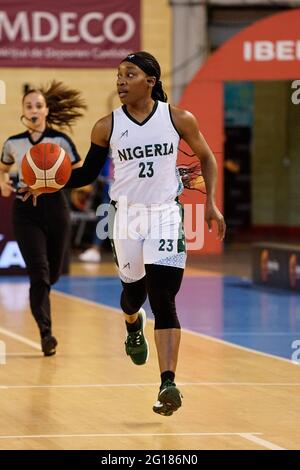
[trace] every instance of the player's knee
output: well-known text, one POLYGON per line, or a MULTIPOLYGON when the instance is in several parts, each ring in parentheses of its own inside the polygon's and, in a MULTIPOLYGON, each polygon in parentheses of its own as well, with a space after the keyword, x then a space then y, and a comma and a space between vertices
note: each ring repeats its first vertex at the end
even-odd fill
POLYGON ((162 310, 157 310, 156 313, 153 312, 155 320, 154 329, 168 329, 173 328, 180 329, 180 323, 177 314, 176 309, 174 304, 174 308, 165 308, 162 310))
POLYGON ((36 278, 30 280, 30 294, 34 296, 45 290, 49 292, 50 292, 50 283, 44 279, 42 278, 36 278))
POLYGON ((128 283, 122 282, 123 290, 121 296, 120 304, 123 311, 128 315, 136 313, 141 307, 145 301, 147 296, 147 292, 146 287, 145 278, 132 283, 128 283))
POLYGON ((31 285, 39 283, 43 283, 50 284, 50 275, 48 265, 45 263, 34 263, 30 265, 27 265, 27 269, 29 276, 31 285))
POLYGON ((163 294, 161 292, 157 295, 149 295, 149 299, 151 307, 155 320, 154 329, 164 329, 175 328, 179 329, 180 325, 176 311, 175 296, 174 296, 167 292, 163 294))

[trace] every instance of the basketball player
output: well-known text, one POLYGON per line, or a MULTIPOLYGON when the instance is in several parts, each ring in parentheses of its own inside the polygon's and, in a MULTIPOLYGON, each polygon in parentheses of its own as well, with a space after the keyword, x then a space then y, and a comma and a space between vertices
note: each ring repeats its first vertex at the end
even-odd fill
MULTIPOLYGON (((68 204, 64 192, 60 191, 50 194, 41 196, 35 207, 28 201, 22 202, 22 195, 17 193, 13 210, 13 221, 15 236, 26 265, 30 280, 30 308, 40 331, 42 351, 46 357, 56 353, 57 340, 52 334, 50 299, 49 295, 51 286, 57 281, 61 273, 64 255, 70 239, 70 221, 68 204)), ((9 177, 9 171, 13 164, 17 165, 19 181, 18 187, 26 186, 22 181, 21 162, 24 155, 34 144, 50 142, 60 145, 69 155, 74 166, 81 160, 72 140, 65 134, 54 128, 69 127, 82 115, 81 111, 85 106, 78 91, 67 88, 63 83, 54 81, 46 89, 30 89, 25 92, 22 102, 22 113, 21 120, 29 130, 8 138, 4 144, 0 162, 0 185, 2 197, 9 197, 15 190, 9 177)))
POLYGON ((90 183, 97 176, 109 152, 114 162, 114 179, 110 191, 112 214, 110 225, 112 244, 122 284, 121 305, 125 318, 127 333, 125 350, 135 365, 145 364, 148 358, 148 344, 144 334, 146 315, 142 307, 147 295, 155 318, 154 332, 161 377, 161 385, 153 411, 165 416, 170 416, 181 406, 182 396, 174 381, 180 341, 180 324, 176 313, 175 297, 181 285, 186 259, 181 207, 177 198, 183 187, 176 166, 178 142, 181 138, 185 140, 200 160, 207 191, 205 219, 210 229, 213 219, 218 223, 218 237, 222 240, 225 234, 225 225, 223 217, 215 204, 217 170, 215 158, 199 131, 195 117, 189 112, 169 105, 160 80, 160 65, 152 55, 144 51, 128 55, 118 67, 117 88, 122 105, 111 114, 99 120, 92 129, 90 149, 82 167, 73 171, 67 186, 74 187, 90 183))

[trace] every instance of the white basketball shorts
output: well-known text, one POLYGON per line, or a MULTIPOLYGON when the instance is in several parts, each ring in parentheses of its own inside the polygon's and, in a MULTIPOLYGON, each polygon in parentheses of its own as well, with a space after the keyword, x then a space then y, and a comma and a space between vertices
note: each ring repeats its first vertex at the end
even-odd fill
POLYGON ((125 282, 134 282, 145 276, 145 264, 153 264, 170 266, 184 269, 186 261, 186 252, 183 222, 183 207, 176 201, 170 203, 158 204, 154 204, 150 206, 145 206, 140 204, 128 205, 121 200, 117 202, 112 201, 109 225, 109 232, 115 260, 119 270, 120 278, 125 282))

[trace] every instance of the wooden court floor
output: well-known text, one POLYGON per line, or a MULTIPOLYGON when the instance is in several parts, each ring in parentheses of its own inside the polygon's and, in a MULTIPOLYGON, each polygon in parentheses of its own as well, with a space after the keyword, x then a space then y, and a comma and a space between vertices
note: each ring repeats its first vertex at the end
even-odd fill
MULTIPOLYGON (((126 356, 124 350, 124 327, 122 317, 116 309, 53 291, 52 295, 53 321, 59 344, 57 356, 45 358, 41 355, 37 332, 27 305, 27 286, 23 284, 1 284, 0 291, 0 343, 6 350, 6 364, 0 363, 0 449, 132 449, 173 450, 196 449, 300 449, 300 367, 288 361, 248 350, 189 331, 183 331, 180 356, 177 374, 177 384, 184 396, 182 408, 171 417, 162 417, 153 413, 152 406, 157 397, 159 375, 153 337, 153 322, 148 321, 146 331, 150 346, 150 356, 147 365, 135 366, 126 356)), ((109 273, 111 268, 103 264, 103 273, 109 273)))

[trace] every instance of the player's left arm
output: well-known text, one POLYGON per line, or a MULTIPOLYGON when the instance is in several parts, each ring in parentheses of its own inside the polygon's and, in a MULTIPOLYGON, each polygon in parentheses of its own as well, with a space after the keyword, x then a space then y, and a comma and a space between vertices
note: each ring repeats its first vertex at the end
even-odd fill
POLYGON ((70 178, 65 187, 73 188, 80 187, 90 184, 97 178, 107 159, 109 151, 109 142, 112 125, 112 115, 108 115, 103 118, 99 119, 93 127, 91 134, 91 145, 86 157, 82 166, 73 170, 70 178))
POLYGON ((207 196, 206 200, 205 219, 208 225, 209 230, 211 230, 211 224, 214 219, 217 223, 218 229, 218 239, 223 240, 225 235, 226 227, 223 215, 221 213, 217 207, 215 202, 217 183, 217 165, 216 160, 212 152, 199 129, 198 123, 194 115, 187 111, 172 106, 171 111, 173 122, 181 137, 190 147, 199 159, 205 183, 207 196))

